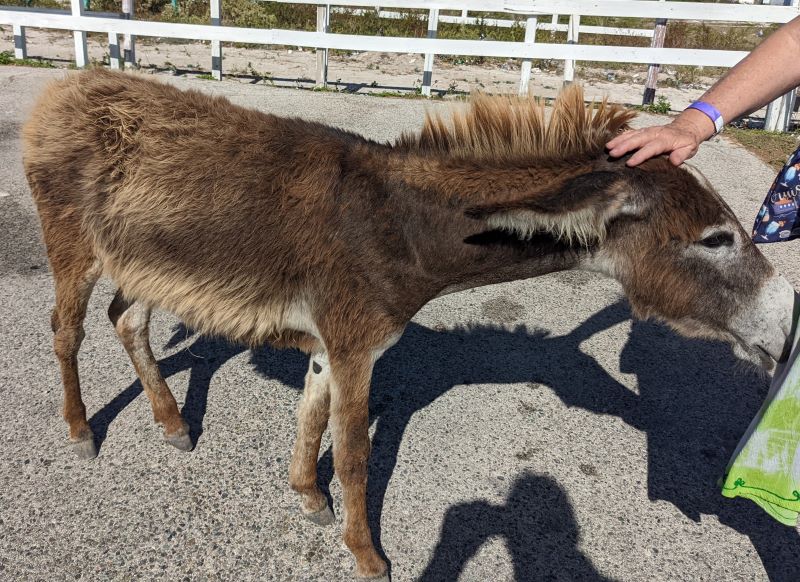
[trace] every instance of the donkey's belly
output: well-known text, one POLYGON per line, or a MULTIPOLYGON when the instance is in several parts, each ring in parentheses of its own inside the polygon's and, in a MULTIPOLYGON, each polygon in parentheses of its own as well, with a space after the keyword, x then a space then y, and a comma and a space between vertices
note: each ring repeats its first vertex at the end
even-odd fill
POLYGON ((108 257, 103 257, 104 272, 113 278, 128 299, 133 299, 173 313, 194 329, 205 334, 222 336, 235 341, 258 345, 281 336, 283 331, 294 330, 319 338, 319 331, 313 319, 311 305, 306 293, 296 292, 282 296, 270 292, 269 285, 260 285, 253 278, 225 279, 165 269, 139 261, 122 264, 108 257))

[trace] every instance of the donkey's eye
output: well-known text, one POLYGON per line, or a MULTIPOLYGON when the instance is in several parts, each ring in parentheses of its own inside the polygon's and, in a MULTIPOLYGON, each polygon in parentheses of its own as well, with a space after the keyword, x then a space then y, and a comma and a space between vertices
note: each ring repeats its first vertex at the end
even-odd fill
POLYGON ((728 232, 718 232, 720 233, 715 233, 707 237, 700 240, 698 243, 708 248, 718 248, 724 246, 730 246, 733 244, 734 240, 733 234, 728 232))

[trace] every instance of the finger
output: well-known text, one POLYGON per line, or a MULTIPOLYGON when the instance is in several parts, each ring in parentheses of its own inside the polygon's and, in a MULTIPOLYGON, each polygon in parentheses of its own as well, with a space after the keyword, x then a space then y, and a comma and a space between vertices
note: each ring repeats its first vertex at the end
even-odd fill
POLYGON ((632 131, 629 131, 617 135, 606 143, 606 148, 611 149, 625 142, 631 135, 636 132, 632 131))
POLYGON ((649 127, 650 128, 645 128, 627 131, 623 133, 616 135, 613 139, 609 140, 608 144, 612 146, 615 144, 623 143, 632 139, 636 139, 642 135, 650 132, 655 128, 649 127))
POLYGON ((682 164, 685 161, 694 156, 697 151, 697 147, 692 147, 690 146, 677 149, 670 154, 669 160, 673 165, 678 166, 682 164))
POLYGON ((626 163, 630 167, 635 166, 653 157, 670 150, 669 146, 665 143, 661 141, 651 141, 639 149, 626 163))
POLYGON ((608 152, 615 157, 619 157, 631 151, 642 147, 649 143, 659 139, 661 133, 660 128, 648 128, 624 134, 618 138, 619 142, 612 144, 612 149, 608 152))

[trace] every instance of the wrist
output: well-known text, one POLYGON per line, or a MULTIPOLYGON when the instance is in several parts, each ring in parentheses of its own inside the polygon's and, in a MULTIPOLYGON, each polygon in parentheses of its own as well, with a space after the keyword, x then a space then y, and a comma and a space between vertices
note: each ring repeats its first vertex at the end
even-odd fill
POLYGON ((715 124, 708 115, 696 109, 686 109, 677 117, 673 123, 691 135, 695 140, 699 144, 717 134, 717 128, 715 124))

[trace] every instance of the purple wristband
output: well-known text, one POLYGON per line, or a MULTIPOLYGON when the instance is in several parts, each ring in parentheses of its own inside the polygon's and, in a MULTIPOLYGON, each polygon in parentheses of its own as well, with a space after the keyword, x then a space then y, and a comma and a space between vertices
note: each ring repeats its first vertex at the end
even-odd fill
POLYGON ((715 135, 721 132, 724 126, 724 121, 720 112, 711 104, 701 101, 696 101, 687 107, 687 109, 695 109, 705 114, 711 120, 715 127, 715 135))

